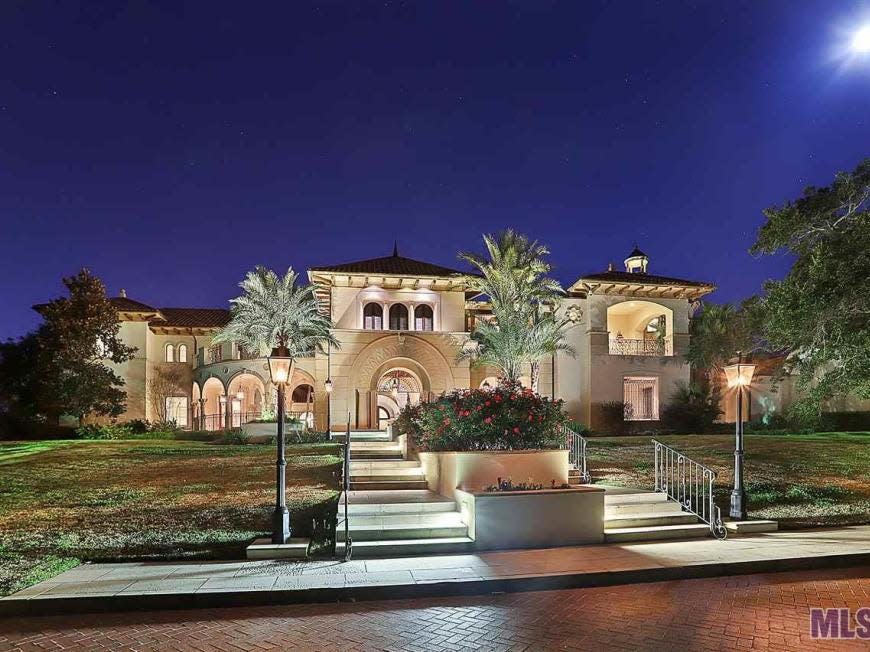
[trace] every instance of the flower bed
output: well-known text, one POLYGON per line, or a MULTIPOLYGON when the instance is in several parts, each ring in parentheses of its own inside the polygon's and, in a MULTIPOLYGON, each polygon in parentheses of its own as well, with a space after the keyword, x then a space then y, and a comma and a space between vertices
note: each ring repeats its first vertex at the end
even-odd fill
POLYGON ((557 449, 564 447, 564 438, 559 429, 570 420, 562 411, 563 401, 546 398, 512 383, 503 383, 492 389, 462 389, 443 395, 435 401, 406 407, 400 415, 394 426, 399 433, 408 435, 415 449, 421 451, 492 451, 557 449))

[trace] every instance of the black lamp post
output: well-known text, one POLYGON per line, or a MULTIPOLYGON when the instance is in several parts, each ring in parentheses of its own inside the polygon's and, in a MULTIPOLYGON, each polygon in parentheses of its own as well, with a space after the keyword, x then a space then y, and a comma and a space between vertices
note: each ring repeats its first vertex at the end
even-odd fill
POLYGON ((329 436, 331 432, 331 394, 333 390, 333 381, 328 377, 324 384, 325 389, 327 396, 327 401, 326 405, 327 409, 327 417, 326 421, 327 429, 327 436, 329 436))
POLYGON ((289 513, 286 504, 286 467, 284 425, 285 405, 285 392, 286 384, 292 377, 294 361, 286 347, 275 347, 268 359, 271 381, 277 388, 277 420, 276 501, 273 518, 272 544, 286 544, 290 537, 289 513))
POLYGON ((747 504, 745 488, 743 480, 744 443, 743 420, 743 403, 744 387, 748 387, 751 383, 755 365, 742 363, 742 355, 738 351, 738 360, 736 364, 729 365, 724 368, 729 387, 736 388, 737 408, 735 430, 736 439, 734 457, 735 461, 734 478, 734 486, 731 494, 730 509, 730 517, 734 519, 745 520, 747 516, 747 504))

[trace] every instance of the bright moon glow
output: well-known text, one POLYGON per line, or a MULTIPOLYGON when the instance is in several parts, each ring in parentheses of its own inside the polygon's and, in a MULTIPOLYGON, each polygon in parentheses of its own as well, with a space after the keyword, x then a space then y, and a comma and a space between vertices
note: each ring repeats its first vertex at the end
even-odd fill
POLYGON ((860 29, 855 35, 852 42, 852 49, 857 52, 862 53, 866 53, 870 52, 870 24, 860 29))

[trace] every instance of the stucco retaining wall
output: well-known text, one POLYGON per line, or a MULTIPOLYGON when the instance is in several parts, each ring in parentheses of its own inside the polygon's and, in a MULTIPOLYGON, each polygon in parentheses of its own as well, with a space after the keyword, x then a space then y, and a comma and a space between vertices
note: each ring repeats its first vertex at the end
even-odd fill
POLYGON ((424 452, 418 453, 430 490, 453 499, 457 488, 466 491, 479 491, 498 482, 498 478, 510 479, 515 483, 528 482, 541 484, 549 488, 554 480, 557 487, 568 482, 568 450, 531 450, 527 451, 424 452))
POLYGON ((470 492, 455 490, 457 504, 469 529, 469 536, 475 540, 475 550, 494 550, 520 548, 540 548, 598 543, 604 541, 604 489, 592 487, 527 492, 470 492))

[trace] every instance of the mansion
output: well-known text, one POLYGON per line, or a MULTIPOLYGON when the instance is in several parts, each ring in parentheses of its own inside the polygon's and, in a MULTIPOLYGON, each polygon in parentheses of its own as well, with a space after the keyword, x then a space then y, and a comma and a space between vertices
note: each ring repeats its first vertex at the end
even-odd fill
MULTIPOLYGON (((457 358, 478 320, 489 317, 488 302, 465 286, 465 272, 401 256, 395 249, 391 256, 308 269, 308 276, 324 314, 330 315, 340 347, 297 360, 288 392, 288 411, 317 429, 344 429, 349 417, 353 429, 381 429, 405 406, 456 388, 485 387, 499 382, 494 371, 457 358)), ((679 381, 688 381, 691 373, 684 356, 689 342, 689 324, 697 300, 714 290, 713 284, 650 274, 648 257, 636 248, 624 261, 624 267, 581 276, 569 288, 558 309, 571 321, 566 340, 577 352, 576 358, 560 352, 541 362, 539 392, 565 400, 566 411, 579 422, 595 428, 607 403, 624 402, 627 420, 655 422, 679 381)), ((212 344, 212 337, 231 319, 228 308, 153 307, 122 292, 111 300, 118 311, 123 342, 137 348, 134 359, 117 366, 128 395, 125 419, 174 420, 182 427, 216 430, 271 416, 275 398, 266 362, 232 343, 212 344)))

